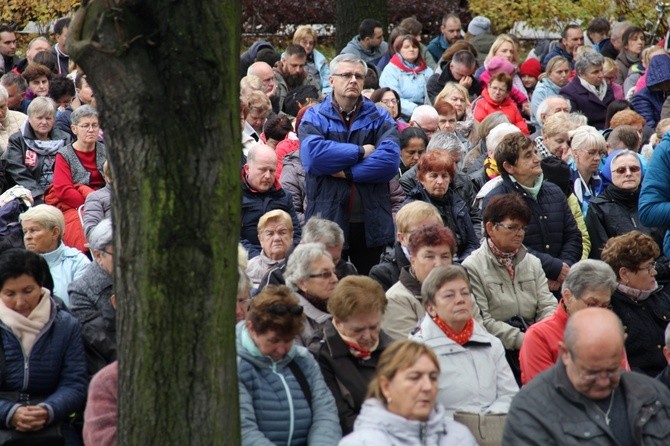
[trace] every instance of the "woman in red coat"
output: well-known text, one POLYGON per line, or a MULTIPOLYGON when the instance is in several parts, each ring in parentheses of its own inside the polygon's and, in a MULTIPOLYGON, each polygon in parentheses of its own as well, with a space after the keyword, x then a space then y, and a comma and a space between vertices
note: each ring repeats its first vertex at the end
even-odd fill
POLYGON ((489 115, 498 111, 502 112, 507 116, 511 123, 518 127, 525 135, 529 135, 529 131, 525 121, 514 102, 508 97, 512 87, 512 77, 503 72, 499 72, 491 78, 487 88, 482 91, 482 95, 473 103, 472 107, 474 119, 478 122, 482 121, 489 115))

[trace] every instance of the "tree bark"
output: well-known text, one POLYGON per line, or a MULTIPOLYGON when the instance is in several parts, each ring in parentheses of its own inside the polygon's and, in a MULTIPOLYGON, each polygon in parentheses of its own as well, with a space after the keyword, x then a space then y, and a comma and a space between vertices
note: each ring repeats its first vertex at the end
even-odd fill
POLYGON ((358 35, 360 23, 367 18, 376 19, 381 22, 384 30, 385 37, 388 37, 388 23, 387 0, 370 0, 366 1, 354 0, 335 0, 336 32, 336 47, 338 54, 354 36, 358 35))
POLYGON ((124 445, 239 445, 239 422, 234 321, 237 281, 237 244, 239 240, 240 204, 239 168, 241 151, 238 78, 240 9, 238 0, 84 0, 70 27, 69 54, 85 72, 96 96, 113 176, 113 208, 115 235, 115 289, 118 297, 119 387, 118 443, 124 445))

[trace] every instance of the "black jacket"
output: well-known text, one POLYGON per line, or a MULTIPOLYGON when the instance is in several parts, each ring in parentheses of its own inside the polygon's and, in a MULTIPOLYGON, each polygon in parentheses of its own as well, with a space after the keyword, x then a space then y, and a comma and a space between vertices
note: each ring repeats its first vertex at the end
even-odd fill
MULTIPOLYGON (((430 102, 434 103, 435 98, 441 91, 448 82, 458 83, 451 73, 449 65, 451 61, 448 61, 441 64, 443 72, 434 74, 428 79, 427 86, 427 92, 430 102)), ((468 89, 468 93, 471 99, 481 94, 482 89, 479 81, 472 75, 472 84, 468 89)))
POLYGON ((409 261, 402 249, 400 242, 396 241, 392 249, 388 249, 381 255, 380 263, 372 267, 369 273, 370 277, 380 283, 385 291, 386 291, 398 281, 401 268, 410 265, 409 261))

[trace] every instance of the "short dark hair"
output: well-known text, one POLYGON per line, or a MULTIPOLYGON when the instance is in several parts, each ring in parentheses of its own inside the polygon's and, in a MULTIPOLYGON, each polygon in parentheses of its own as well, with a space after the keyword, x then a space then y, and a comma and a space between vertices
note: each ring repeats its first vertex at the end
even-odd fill
POLYGON ((474 67, 476 65, 477 61, 476 57, 470 51, 466 50, 461 50, 454 54, 453 59, 452 57, 451 62, 455 64, 459 64, 464 66, 470 68, 474 67))
POLYGON ((494 75, 490 78, 489 85, 491 85, 493 81, 501 82, 505 84, 507 88, 507 93, 510 93, 512 88, 513 82, 513 77, 504 72, 499 72, 494 75))
POLYGON ((459 21, 460 23, 460 17, 457 15, 453 13, 447 13, 443 16, 441 24, 444 26, 449 19, 454 19, 459 21))
POLYGON ((54 53, 50 51, 39 51, 34 57, 33 62, 36 64, 40 64, 46 66, 53 73, 58 73, 57 61, 56 57, 54 53))
POLYGON ((609 34, 610 30, 610 25, 609 21, 602 17, 595 17, 589 24, 587 29, 587 33, 600 33, 609 34))
POLYGON ((15 28, 11 24, 5 23, 0 23, 0 33, 5 32, 15 33, 15 28))
POLYGON ((280 60, 281 57, 279 53, 272 48, 261 48, 257 53, 254 62, 263 62, 267 63, 270 67, 274 67, 276 63, 280 60))
MULTIPOLYGON (((525 201, 517 193, 507 193, 509 194, 497 195, 491 198, 483 212, 482 217, 485 224, 489 222, 494 224, 499 223, 507 218, 517 220, 526 225, 530 222, 532 214, 530 209, 525 201)), ((487 238, 490 235, 486 233, 487 238)))
POLYGON ((300 307, 298 299, 292 291, 285 286, 278 286, 270 285, 262 290, 260 294, 253 299, 248 312, 246 318, 251 324, 255 332, 259 334, 263 334, 269 331, 275 331, 279 336, 294 337, 300 334, 304 328, 304 317, 302 311, 290 311, 297 307, 300 307))
POLYGON ((24 249, 17 248, 13 248, 5 251, 0 254, 0 289, 3 287, 6 280, 16 278, 25 274, 33 278, 41 288, 46 282, 45 266, 48 273, 48 266, 42 260, 40 255, 24 249))
POLYGON ((494 157, 500 172, 502 176, 510 175, 503 166, 505 161, 511 165, 516 165, 520 152, 533 144, 533 141, 521 133, 519 132, 514 132, 503 137, 502 141, 498 145, 495 150, 494 157))
POLYGON ((41 77, 47 77, 47 79, 51 79, 52 75, 52 71, 47 67, 43 65, 37 64, 30 64, 24 71, 22 75, 23 77, 28 83, 41 77))
POLYGON ((399 25, 401 27, 405 29, 408 33, 416 36, 421 34, 422 30, 422 23, 417 20, 415 16, 411 16, 402 20, 399 25))
POLYGON ((399 95, 395 90, 388 87, 377 88, 370 96, 370 100, 375 103, 381 102, 381 101, 385 92, 392 92, 396 98, 398 110, 402 109, 401 108, 401 99, 399 95))
POLYGON ((359 27, 359 36, 361 40, 365 39, 367 37, 374 37, 374 32, 376 28, 382 28, 381 24, 378 20, 369 18, 368 19, 364 19, 361 23, 359 27))
POLYGON ((637 153, 640 142, 640 137, 636 128, 630 125, 620 125, 612 130, 608 138, 608 143, 613 150, 618 149, 626 148, 637 153))
POLYGON ((56 101, 60 98, 68 95, 74 97, 75 95, 75 87, 72 81, 68 78, 62 75, 55 75, 50 79, 49 86, 49 97, 56 101))
POLYGON ((566 25, 563 29, 561 33, 561 38, 567 38, 568 32, 569 30, 574 29, 580 29, 581 31, 581 27, 577 24, 573 23, 566 25))
POLYGON ((434 247, 444 245, 449 246, 452 255, 457 252, 456 242, 452 231, 446 226, 439 224, 421 226, 410 233, 408 244, 408 249, 411 255, 416 255, 420 249, 427 246, 430 247, 434 247))
POLYGON ((0 79, 0 84, 4 86, 10 86, 15 85, 20 93, 25 93, 27 87, 27 83, 25 79, 20 75, 12 71, 10 71, 2 76, 0 79))
POLYGON ((268 118, 264 126, 263 131, 266 137, 267 138, 271 138, 277 141, 282 141, 286 136, 293 128, 291 121, 287 115, 281 115, 275 114, 268 118))
POLYGON ((622 36, 622 46, 625 47, 628 43, 629 40, 639 34, 643 35, 644 37, 644 32, 641 28, 634 26, 632 26, 628 28, 624 32, 622 36))
POLYGON ((400 134, 399 140, 401 149, 407 146, 411 139, 417 138, 423 141, 425 146, 427 146, 429 141, 427 135, 422 129, 415 127, 410 126, 404 129, 400 134))
POLYGON ((302 46, 295 44, 291 44, 286 48, 285 53, 287 57, 291 56, 296 55, 300 56, 302 58, 306 58, 307 54, 305 50, 302 46))
POLYGON ((56 36, 62 34, 65 28, 69 28, 71 20, 72 19, 68 17, 64 17, 57 20, 54 25, 53 32, 56 36))

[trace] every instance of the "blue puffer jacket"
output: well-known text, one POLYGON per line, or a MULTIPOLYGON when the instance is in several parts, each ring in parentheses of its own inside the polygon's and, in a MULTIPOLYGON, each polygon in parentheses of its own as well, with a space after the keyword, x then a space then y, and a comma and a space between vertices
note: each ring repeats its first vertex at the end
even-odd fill
POLYGON ((528 225, 523 243, 530 253, 540 258, 543 269, 548 279, 556 280, 560 274, 563 263, 572 265, 581 259, 582 251, 582 236, 577 226, 564 194, 559 187, 549 181, 544 181, 540 189, 537 199, 533 199, 518 183, 513 181, 505 175, 502 182, 487 194, 483 201, 483 209, 485 209, 488 202, 493 196, 508 193, 516 193, 522 196, 531 210, 531 220, 528 225))
POLYGON ((653 88, 662 84, 670 80, 670 58, 666 57, 658 58, 653 57, 649 63, 649 67, 646 73, 646 86, 633 96, 631 102, 634 110, 645 118, 647 125, 651 128, 656 128, 658 121, 660 121, 662 107, 667 95, 665 91, 654 90, 653 88))
MULTIPOLYGON (((661 141, 654 150, 652 157, 645 174, 639 199, 639 217, 642 224, 646 226, 666 227, 670 225, 670 181, 667 180, 670 178, 670 131, 663 136, 661 141)), ((666 256, 670 255, 670 231, 666 233, 663 245, 663 252, 666 256)))
MULTIPOLYGON (((27 359, 18 339, 4 323, 0 323, 0 327, 6 360, 7 374, 2 383, 2 391, 27 393, 34 397, 47 397, 44 401, 49 411, 49 422, 65 420, 70 414, 83 409, 85 403, 88 383, 88 374, 80 326, 78 320, 64 309, 58 308, 56 303, 52 300, 51 316, 48 322, 39 334, 27 359)), ((3 428, 10 428, 9 422, 19 404, 0 398, 0 418, 3 428)), ((51 299, 48 291, 44 289, 45 294, 43 298, 51 299)))
POLYGON ((287 212, 291 217, 294 232, 293 237, 294 244, 298 244, 301 237, 301 227, 297 215, 293 206, 291 194, 283 190, 277 181, 269 191, 262 193, 251 190, 244 179, 242 180, 241 237, 241 243, 247 250, 249 254, 249 259, 260 255, 261 249, 257 227, 260 218, 267 212, 278 209, 287 212))
MULTIPOLYGON (((379 79, 380 87, 388 87, 394 90, 400 95, 401 101, 401 108, 400 112, 402 116, 409 119, 415 108, 425 103, 426 87, 428 80, 433 73, 433 69, 426 67, 420 71, 408 71, 410 68, 403 69, 396 65, 396 63, 401 64, 405 67, 409 67, 408 62, 404 61, 397 53, 391 59, 384 69, 379 79)), ((416 66, 411 66, 411 68, 416 68, 416 66)))
POLYGON ((288 445, 333 446, 337 444, 341 438, 341 431, 336 404, 332 395, 326 384, 316 361, 307 349, 294 345, 283 359, 275 363, 270 357, 262 355, 251 339, 243 321, 236 326, 238 366, 238 376, 241 422, 242 444, 252 446, 288 445), (303 373, 310 387, 312 398, 311 410, 303 392, 288 365, 291 361, 295 361, 303 373))
POLYGON ((348 241, 348 233, 351 199, 354 186, 360 195, 365 221, 366 241, 368 248, 393 244, 395 237, 388 181, 395 177, 400 162, 398 133, 396 125, 386 110, 381 110, 367 98, 358 104, 359 111, 348 127, 334 105, 330 95, 322 103, 311 108, 305 113, 299 129, 301 145, 300 155, 306 174, 306 185, 307 207, 305 214, 305 222, 313 215, 319 214, 324 218, 338 223, 348 241), (364 144, 373 144, 377 148, 371 155, 359 162, 359 151, 364 144), (347 179, 336 178, 330 175, 344 170, 347 179))

